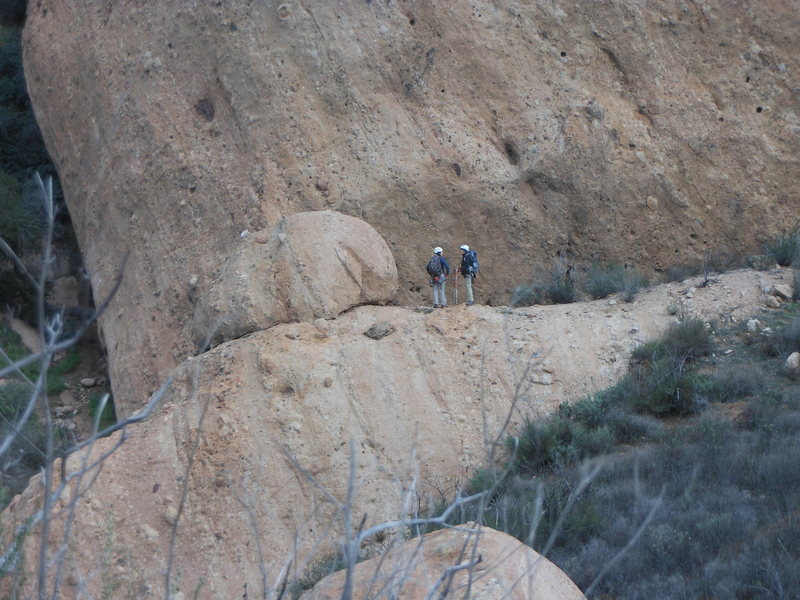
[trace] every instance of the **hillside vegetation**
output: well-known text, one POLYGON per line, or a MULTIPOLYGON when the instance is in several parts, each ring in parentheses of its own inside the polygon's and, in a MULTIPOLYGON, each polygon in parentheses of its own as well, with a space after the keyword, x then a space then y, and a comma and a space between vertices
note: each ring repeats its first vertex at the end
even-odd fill
POLYGON ((531 543, 565 570, 581 588, 600 598, 795 598, 800 591, 800 472, 800 378, 782 368, 788 355, 800 349, 800 304, 791 304, 769 316, 756 330, 749 331, 745 324, 727 328, 687 317, 663 337, 635 350, 629 373, 615 386, 560 409, 544 421, 532 420, 508 442, 508 462, 476 473, 469 486, 470 493, 488 488, 493 498, 483 514, 467 515, 531 543), (603 466, 585 485, 587 473, 597 464, 603 466))

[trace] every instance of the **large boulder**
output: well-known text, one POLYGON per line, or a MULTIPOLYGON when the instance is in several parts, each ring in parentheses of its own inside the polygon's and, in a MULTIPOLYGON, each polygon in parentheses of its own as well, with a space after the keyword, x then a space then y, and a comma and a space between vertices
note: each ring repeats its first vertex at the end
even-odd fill
POLYGON ((756 247, 774 225, 796 217, 800 146, 795 75, 800 69, 798 7, 792 0, 761 2, 540 2, 446 3, 246 1, 203 3, 42 0, 29 3, 23 44, 27 82, 42 133, 55 161, 97 298, 109 292, 123 257, 129 253, 123 285, 100 325, 109 351, 115 397, 123 414, 142 403, 170 370, 195 351, 191 281, 205 279, 237 252, 243 231, 271 230, 286 214, 331 209, 365 220, 385 238, 399 268, 399 303, 419 303, 427 292, 424 265, 433 246, 443 246, 447 256, 465 242, 479 249, 483 270, 476 299, 498 303, 538 265, 547 266, 557 253, 587 261, 597 256, 658 270, 701 258, 710 250, 756 247))
MULTIPOLYGON (((432 597, 477 598, 486 600, 585 600, 583 593, 557 566, 511 536, 486 527, 478 528, 472 522, 454 529, 440 530, 391 548, 386 554, 355 565, 352 575, 352 600, 371 600, 375 598, 395 598, 399 600, 425 600, 432 597)), ((341 598, 346 575, 343 570, 321 579, 312 589, 301 596, 301 600, 337 600, 341 598)))
POLYGON ((208 339, 213 345, 282 323, 334 317, 346 310, 361 304, 384 304, 394 300, 397 292, 397 272, 391 252, 382 237, 362 220, 330 211, 293 214, 283 219, 269 232, 259 232, 249 236, 209 279, 207 292, 199 292, 193 316, 194 341, 203 347, 208 339))

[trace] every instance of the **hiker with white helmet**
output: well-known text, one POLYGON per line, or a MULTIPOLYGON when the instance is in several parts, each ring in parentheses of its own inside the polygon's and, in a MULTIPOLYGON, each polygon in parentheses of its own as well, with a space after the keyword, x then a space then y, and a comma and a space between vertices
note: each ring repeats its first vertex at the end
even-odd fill
POLYGON ((430 284, 433 289, 434 303, 433 308, 444 308, 447 304, 445 293, 445 282, 446 278, 450 273, 450 266, 442 255, 443 249, 437 246, 433 251, 433 255, 429 261, 426 269, 430 278, 430 284))
POLYGON ((472 283, 476 276, 479 269, 476 251, 470 249, 468 245, 465 244, 460 246, 462 253, 461 265, 457 270, 462 274, 464 278, 467 297, 466 305, 474 305, 474 301, 472 283))

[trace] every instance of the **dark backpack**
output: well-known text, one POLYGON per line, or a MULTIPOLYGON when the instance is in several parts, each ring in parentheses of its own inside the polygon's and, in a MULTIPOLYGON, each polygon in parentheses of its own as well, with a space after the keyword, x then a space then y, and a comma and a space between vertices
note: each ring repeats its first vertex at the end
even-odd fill
POLYGON ((479 271, 479 265, 477 253, 474 249, 468 252, 471 256, 472 260, 472 273, 476 275, 479 271))
POLYGON ((427 271, 430 276, 435 277, 439 276, 443 273, 442 260, 440 256, 436 254, 434 254, 429 261, 426 268, 427 271))

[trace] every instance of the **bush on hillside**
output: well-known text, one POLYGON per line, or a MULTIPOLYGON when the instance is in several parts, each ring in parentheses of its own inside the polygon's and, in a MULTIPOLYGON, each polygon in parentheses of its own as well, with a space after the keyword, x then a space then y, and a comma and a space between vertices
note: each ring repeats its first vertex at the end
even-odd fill
POLYGON ((557 304, 571 303, 576 301, 578 297, 578 288, 575 278, 574 266, 562 258, 555 260, 549 271, 540 271, 531 283, 525 284, 515 287, 512 291, 511 306, 530 306, 536 304, 544 304, 548 303, 557 304))
POLYGON ((797 261, 800 261, 800 229, 796 228, 794 230, 783 233, 766 244, 766 251, 780 266, 790 266, 797 261))
POLYGON ((634 269, 626 269, 622 265, 594 262, 587 271, 585 291, 592 299, 600 299, 616 293, 621 293, 622 299, 627 302, 632 302, 639 290, 647 284, 645 278, 634 269))
POLYGON ((762 335, 756 338, 756 344, 764 355, 770 357, 780 357, 784 359, 790 354, 795 351, 800 351, 800 318, 795 318, 783 327, 769 335, 762 335))
POLYGON ((632 352, 632 358, 636 361, 654 361, 665 358, 681 362, 690 362, 700 357, 709 355, 713 349, 712 325, 700 319, 691 317, 683 320, 670 326, 662 337, 637 348, 632 352))

